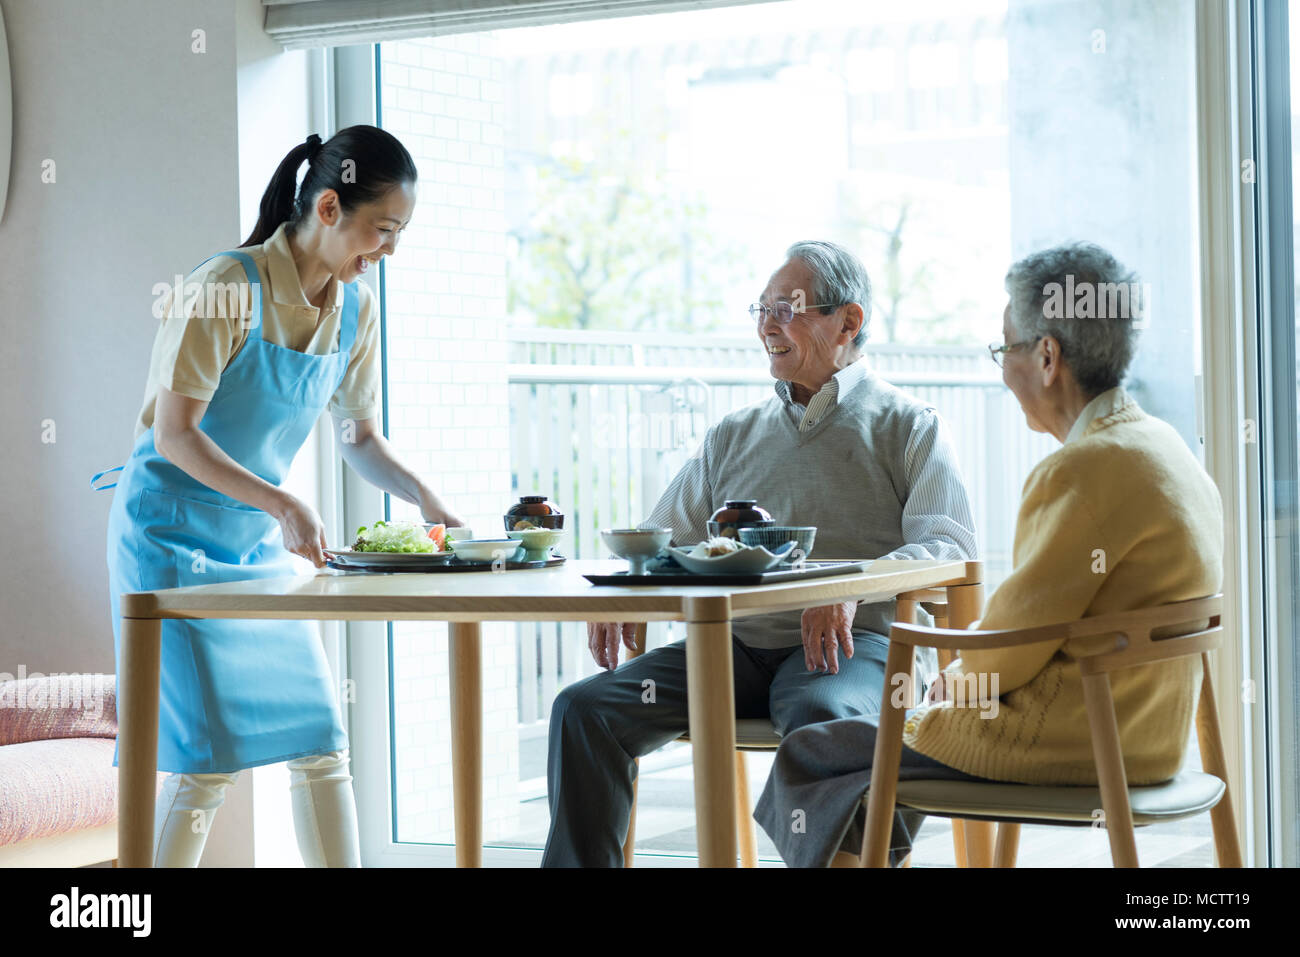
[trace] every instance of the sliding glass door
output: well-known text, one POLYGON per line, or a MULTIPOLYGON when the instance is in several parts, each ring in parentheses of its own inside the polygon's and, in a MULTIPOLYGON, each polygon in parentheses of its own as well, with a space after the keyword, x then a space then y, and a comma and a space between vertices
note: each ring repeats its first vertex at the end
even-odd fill
MULTIPOLYGON (((829 238, 857 249, 877 284, 869 360, 883 377, 933 403, 954 427, 991 589, 1007 575, 1017 499, 1025 475, 1056 443, 1030 431, 982 346, 1000 335, 1004 272, 1013 258, 1074 238, 1103 244, 1150 284, 1152 309, 1127 386, 1146 410, 1169 421, 1202 458, 1196 207, 1195 9, 1192 0, 1132 4, 1030 0, 927 0, 898 9, 818 0, 381 43, 374 57, 379 123, 404 140, 422 171, 416 215, 383 273, 388 437, 479 532, 497 533, 503 511, 519 494, 547 493, 568 512, 571 556, 605 558, 595 530, 640 521, 710 424, 736 407, 770 394, 771 382, 745 310, 794 239, 829 238)), ((452 834, 446 626, 400 621, 383 641, 353 642, 354 665, 364 656, 353 715, 354 738, 382 763, 383 795, 358 795, 370 809, 389 809, 385 848, 405 862, 446 862, 452 834)), ((488 862, 535 863, 549 823, 545 799, 546 721, 557 689, 595 672, 580 625, 485 626, 485 832, 488 862)), ((695 851, 689 752, 677 744, 642 760, 638 850, 660 863, 686 863, 695 851)), ((1138 832, 1144 865, 1205 866, 1212 861, 1207 818, 1138 832)), ((1025 829, 1023 864, 1108 866, 1105 834, 1025 829)), ((917 865, 952 866, 946 823, 931 821, 915 851, 917 865)), ((752 755, 752 792, 760 789, 771 760, 752 755)), ((394 518, 415 518, 414 508, 394 499, 386 507, 394 518)), ((651 646, 681 637, 662 626, 652 630, 651 646)))
POLYGON ((1259 175, 1253 177, 1251 195, 1257 216, 1259 252, 1255 277, 1257 309, 1253 317, 1258 345, 1258 423, 1246 423, 1258 435, 1244 435, 1259 455, 1261 578, 1258 596, 1263 611, 1259 666, 1242 686, 1243 702, 1258 714, 1264 735, 1256 751, 1265 757, 1262 767, 1255 768, 1255 784, 1267 794, 1267 814, 1256 825, 1264 828, 1272 865, 1295 867, 1300 860, 1300 834, 1296 796, 1300 783, 1300 647, 1297 643, 1297 621, 1300 614, 1300 528, 1297 523, 1297 492, 1300 487, 1300 431, 1297 362, 1297 283, 1300 272, 1296 240, 1300 211, 1300 183, 1296 183, 1295 149, 1300 142, 1300 18, 1287 2, 1252 3, 1251 33, 1247 38, 1254 68, 1254 155, 1259 158, 1259 175))

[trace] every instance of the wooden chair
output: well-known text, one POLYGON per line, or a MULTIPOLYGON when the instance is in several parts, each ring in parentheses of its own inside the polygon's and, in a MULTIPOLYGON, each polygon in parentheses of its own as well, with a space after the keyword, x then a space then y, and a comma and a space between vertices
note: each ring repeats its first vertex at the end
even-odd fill
POLYGON ((1045 641, 1114 635, 1108 646, 1078 653, 1099 787, 1058 787, 1005 783, 937 781, 897 781, 905 710, 890 704, 883 708, 874 754, 864 840, 858 866, 886 866, 893 811, 896 805, 931 815, 1000 822, 994 866, 1014 866, 1020 823, 1093 826, 1098 808, 1102 811, 1115 867, 1138 867, 1133 827, 1176 820, 1209 811, 1219 867, 1242 867, 1208 653, 1222 641, 1221 596, 1206 598, 1026 629, 990 631, 962 631, 897 623, 891 630, 886 675, 905 670, 918 645, 950 650, 1011 647, 1045 641), (1108 674, 1117 669, 1199 654, 1204 678, 1195 720, 1204 772, 1182 771, 1169 782, 1150 786, 1128 787, 1108 674), (1154 638, 1152 632, 1176 626, 1198 629, 1181 635, 1154 638))
MULTIPOLYGON (((748 783, 746 751, 776 751, 782 739, 769 719, 736 719, 736 752, 735 756, 737 841, 742 867, 757 867, 757 838, 748 783)), ((931 614, 937 624, 947 625, 946 593, 942 587, 904 593, 897 597, 896 620, 913 623, 918 605, 931 614)), ((625 867, 633 867, 635 838, 637 781, 633 781, 633 800, 628 832, 623 849, 625 867)), ((975 824, 954 820, 954 844, 958 866, 966 867, 968 835, 963 828, 975 824)), ((628 653, 628 661, 645 652, 647 627, 645 623, 639 623, 635 632, 635 650, 628 653)), ((945 666, 952 657, 952 652, 939 651, 940 667, 945 666)), ((683 742, 690 742, 689 732, 676 739, 683 742)), ((902 866, 910 867, 910 854, 902 866)), ((988 826, 990 848, 992 825, 988 826)))

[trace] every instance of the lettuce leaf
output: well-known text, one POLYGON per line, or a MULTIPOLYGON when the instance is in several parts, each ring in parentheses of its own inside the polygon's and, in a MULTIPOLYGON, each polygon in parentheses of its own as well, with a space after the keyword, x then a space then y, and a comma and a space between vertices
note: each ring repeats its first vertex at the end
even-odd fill
POLYGON ((436 551, 436 545, 428 536, 422 525, 403 522, 387 522, 380 520, 369 526, 363 526, 358 529, 357 538, 352 547, 355 551, 374 552, 421 553, 430 553, 436 551))

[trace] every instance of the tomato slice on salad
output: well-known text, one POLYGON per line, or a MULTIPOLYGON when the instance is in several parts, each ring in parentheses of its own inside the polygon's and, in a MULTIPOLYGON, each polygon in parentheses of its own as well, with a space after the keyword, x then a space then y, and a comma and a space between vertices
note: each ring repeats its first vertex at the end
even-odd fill
POLYGON ((437 551, 445 551, 446 528, 445 524, 435 524, 428 530, 428 537, 434 541, 437 551))

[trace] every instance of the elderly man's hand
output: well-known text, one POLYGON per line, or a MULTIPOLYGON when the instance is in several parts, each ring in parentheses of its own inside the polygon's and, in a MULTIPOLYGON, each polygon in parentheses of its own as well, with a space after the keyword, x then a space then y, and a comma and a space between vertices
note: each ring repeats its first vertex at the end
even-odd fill
POLYGON ((588 622, 589 648, 597 664, 608 671, 618 666, 620 635, 623 645, 630 651, 635 651, 635 623, 588 622))
POLYGON ((856 614, 857 602, 851 601, 843 603, 807 609, 802 613, 801 626, 806 668, 810 671, 825 670, 837 675, 839 669, 838 650, 842 648, 845 656, 851 658, 853 653, 852 623, 856 614))

